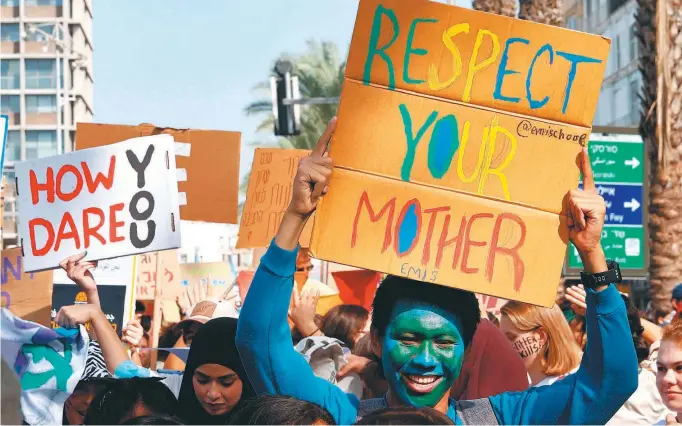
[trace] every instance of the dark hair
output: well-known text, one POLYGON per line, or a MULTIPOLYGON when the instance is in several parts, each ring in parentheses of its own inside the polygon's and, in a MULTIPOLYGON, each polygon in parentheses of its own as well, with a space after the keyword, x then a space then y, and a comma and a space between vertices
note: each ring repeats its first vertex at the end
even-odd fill
POLYGON ((335 338, 345 343, 348 348, 352 350, 355 343, 354 339, 363 329, 369 317, 369 312, 362 306, 350 304, 342 304, 334 307, 327 312, 322 323, 321 331, 325 336, 335 338))
POLYGON ((87 411, 84 424, 103 425, 119 424, 133 416, 135 408, 138 404, 143 404, 152 413, 156 415, 174 415, 177 404, 177 400, 167 386, 160 382, 160 378, 136 378, 122 379, 107 379, 109 385, 99 392, 92 401, 87 411))
POLYGON ((242 402, 230 417, 228 424, 243 425, 309 425, 321 421, 327 424, 332 425, 336 424, 333 418, 329 412, 323 408, 313 403, 296 399, 290 396, 276 395, 263 395, 242 402))
POLYGON ((420 407, 422 408, 403 406, 397 406, 380 409, 372 412, 364 416, 354 424, 359 425, 454 425, 453 421, 448 417, 437 410, 427 407, 420 407))
POLYGON ((135 304, 135 313, 143 313, 146 311, 146 307, 144 303, 138 300, 135 304))
POLYGON ((384 337, 394 308, 399 300, 405 300, 429 304, 451 313, 457 317, 462 328, 462 335, 466 348, 470 345, 480 319, 480 310, 478 301, 473 293, 466 291, 434 284, 429 284, 397 276, 388 275, 379 286, 374 297, 371 330, 373 334, 380 338, 384 337))
MULTIPOLYGON (((292 339, 294 346, 298 344, 303 338, 307 337, 308 336, 303 336, 301 332, 296 328, 295 327, 292 331, 292 339)), ((322 315, 316 314, 314 320, 316 326, 320 329, 322 328, 323 319, 324 319, 322 315)))
POLYGON ((628 322, 631 332, 631 334, 636 351, 638 362, 641 362, 649 357, 649 350, 650 348, 643 336, 644 329, 642 325, 638 309, 630 303, 629 298, 625 295, 621 295, 622 298, 626 306, 628 322))
POLYGON ((77 384, 74 390, 64 403, 63 412, 63 423, 64 425, 68 424, 67 412, 71 407, 72 402, 71 398, 79 395, 80 394, 85 394, 92 395, 94 397, 100 392, 108 388, 111 384, 111 378, 107 377, 105 378, 97 378, 81 379, 77 384))
POLYGON ((149 315, 143 315, 141 318, 140 322, 142 327, 145 332, 149 332, 151 328, 152 317, 149 315))
POLYGON ((163 414, 159 415, 141 416, 133 418, 121 423, 123 425, 184 425, 179 418, 173 416, 163 414))

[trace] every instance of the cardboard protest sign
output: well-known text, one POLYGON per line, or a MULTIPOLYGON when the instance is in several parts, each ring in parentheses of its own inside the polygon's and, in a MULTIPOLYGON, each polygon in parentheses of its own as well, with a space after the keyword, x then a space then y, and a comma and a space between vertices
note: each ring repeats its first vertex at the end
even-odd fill
POLYGON ((370 310, 376 290, 382 278, 382 274, 374 271, 360 269, 358 270, 353 270, 333 272, 332 275, 339 292, 340 297, 345 304, 353 304, 360 305, 370 310))
POLYGON ((194 285, 208 285, 208 297, 222 297, 227 290, 230 289, 235 282, 235 277, 229 264, 221 262, 214 262, 212 263, 184 263, 180 265, 180 283, 183 288, 190 287, 194 285))
POLYGON ((181 294, 182 290, 180 282, 180 268, 178 257, 177 250, 169 250, 161 252, 148 253, 136 256, 136 280, 135 291, 137 300, 154 300, 156 281, 156 266, 157 260, 161 260, 161 276, 158 278, 162 285, 162 299, 173 300, 181 294))
POLYGON ((47 271, 34 273, 23 273, 23 259, 21 255, 21 248, 2 249, 2 269, 1 290, 2 307, 7 308, 15 315, 29 321, 35 322, 50 327, 50 312, 52 300, 52 272, 47 271))
POLYGON ((170 134, 176 142, 176 162, 178 170, 180 198, 181 203, 180 212, 183 220, 236 224, 238 220, 238 198, 240 145, 241 133, 236 132, 205 130, 162 128, 149 124, 133 126, 87 123, 77 123, 76 149, 80 150, 108 145, 136 137, 160 134, 170 134))
MULTIPOLYGON (((135 256, 129 256, 99 261, 97 267, 90 270, 97 284, 101 308, 114 328, 120 335, 122 329, 133 317, 135 313, 135 291, 134 287, 135 279, 135 256)), ((78 286, 69 278, 63 269, 55 269, 53 273, 54 290, 52 296, 52 309, 51 316, 53 320, 61 307, 70 305, 87 303, 87 296, 79 290, 78 286)), ((57 327, 56 323, 52 322, 52 327, 57 327)))
POLYGON ((431 2, 360 0, 336 126, 330 152, 336 165, 329 191, 317 209, 311 248, 316 258, 546 306, 553 304, 555 289, 546 283, 558 282, 568 237, 561 210, 563 197, 569 189, 576 188, 580 173, 575 161, 588 140, 610 42, 601 37, 431 2))
MULTIPOLYGON (((123 285, 108 285, 106 286, 98 286, 98 289, 102 311, 114 329, 120 337, 124 326, 130 318, 124 320, 125 316, 124 309, 128 301, 126 298, 127 287, 123 285)), ((63 306, 68 306, 76 304, 87 304, 87 296, 74 284, 54 284, 52 296, 52 328, 59 328, 58 324, 53 321, 56 315, 63 306)), ((91 325, 88 323, 85 328, 90 330, 91 325)))
MULTIPOLYGON (((289 204, 292 193, 292 183, 295 176, 300 158, 310 155, 310 150, 280 149, 273 149, 257 148, 255 152, 239 232, 236 248, 256 248, 269 246, 276 233, 285 211, 289 204)), ((300 239, 301 247, 309 247, 313 220, 309 220, 300 239)))
POLYGON ((75 253, 87 250, 87 260, 96 260, 180 247, 180 222, 173 139, 166 134, 124 141, 118 144, 46 158, 16 163, 17 195, 20 234, 23 242, 24 267, 27 272, 56 268, 61 260, 75 253))
POLYGON ((16 167, 17 187, 17 202, 20 220, 20 235, 24 243, 24 267, 27 272, 55 268, 62 259, 87 249, 89 261, 180 247, 180 216, 178 210, 178 190, 176 179, 172 137, 163 135, 135 139, 104 147, 18 163, 16 167))

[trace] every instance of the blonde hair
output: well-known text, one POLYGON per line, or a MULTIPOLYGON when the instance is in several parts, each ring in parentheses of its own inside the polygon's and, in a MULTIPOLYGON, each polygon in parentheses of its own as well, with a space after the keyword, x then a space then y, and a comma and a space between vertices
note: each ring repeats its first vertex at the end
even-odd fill
POLYGON ((682 345, 682 318, 678 313, 669 324, 662 328, 662 336, 661 341, 666 340, 670 340, 678 345, 682 345))
POLYGON ((548 376, 554 376, 566 374, 579 365, 582 353, 562 312, 556 304, 551 308, 540 307, 510 300, 501 310, 501 315, 506 315, 513 325, 521 331, 528 332, 541 328, 546 332, 547 340, 541 349, 539 359, 542 373, 548 376))

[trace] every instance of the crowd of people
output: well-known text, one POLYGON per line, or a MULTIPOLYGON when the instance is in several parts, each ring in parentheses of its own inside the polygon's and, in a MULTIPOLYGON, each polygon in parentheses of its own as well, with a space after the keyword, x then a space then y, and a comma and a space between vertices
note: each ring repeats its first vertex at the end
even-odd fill
MULTIPOLYGON (((376 290, 371 310, 355 305, 338 305, 320 317, 316 309, 320 294, 310 292, 298 293, 293 279, 299 256, 298 238, 319 200, 329 188, 333 164, 325 150, 336 125, 333 119, 310 156, 300 161, 293 187, 292 199, 275 237, 261 261, 239 315, 221 299, 195 297, 178 304, 185 318, 165 331, 158 346, 189 349, 186 358, 172 354, 160 359, 161 369, 152 368, 149 332, 151 324, 142 306, 119 338, 100 309, 96 283, 90 270, 96 265, 75 254, 60 265, 88 297, 88 303, 61 308, 55 320, 64 329, 91 323, 85 373, 63 406, 63 424, 618 424, 682 424, 682 319, 676 314, 659 321, 646 319, 613 284, 562 286, 555 306, 547 308, 511 301, 490 317, 472 292, 387 275, 376 290)), ((567 194, 569 237, 581 255, 587 273, 600 274, 610 269, 599 244, 606 208, 595 187, 586 150, 580 162, 585 186, 567 194)), ((11 389, 21 386, 3 364, 2 405, 3 424, 23 421, 11 389)), ((682 285, 673 293, 675 307, 682 309, 682 285)))

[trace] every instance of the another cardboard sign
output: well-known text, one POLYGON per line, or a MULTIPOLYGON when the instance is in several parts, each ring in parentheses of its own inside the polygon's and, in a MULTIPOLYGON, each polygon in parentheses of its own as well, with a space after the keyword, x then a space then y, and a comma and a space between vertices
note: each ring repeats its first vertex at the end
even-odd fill
POLYGON ((180 211, 183 220, 234 224, 238 223, 238 200, 240 147, 241 133, 237 132, 207 130, 163 128, 148 124, 133 126, 87 123, 77 123, 76 146, 78 150, 108 145, 135 137, 160 134, 170 134, 176 142, 176 160, 179 176, 179 190, 183 196, 180 211))
POLYGON ((577 158, 588 141, 610 42, 602 37, 426 1, 405 3, 398 0, 360 0, 331 151, 335 167, 329 191, 317 208, 311 248, 315 258, 550 307, 556 290, 546 283, 558 282, 568 238, 565 217, 560 215, 566 191, 576 188, 579 177, 577 158))
MULTIPOLYGON (((231 269, 229 263, 219 262, 211 263, 184 263, 180 265, 180 282, 182 287, 185 288, 197 285, 208 285, 208 296, 226 299, 230 297, 224 293, 232 289, 236 278, 231 269)), ((234 286, 235 296, 238 294, 238 288, 234 286)))
POLYGON ((16 163, 17 195, 20 234, 23 242, 24 267, 26 272, 56 268, 63 259, 78 252, 87 251, 87 260, 97 260, 180 247, 180 221, 173 138, 167 134, 133 139, 117 144, 40 159, 16 163))
POLYGON ((21 248, 2 249, 2 266, 1 293, 2 307, 7 308, 15 315, 29 321, 35 322, 48 327, 50 326, 50 313, 52 301, 52 272, 47 271, 32 273, 23 272, 23 259, 21 253, 21 248))
POLYGON ((374 271, 360 269, 353 270, 333 272, 332 276, 339 292, 340 297, 345 304, 353 304, 360 305, 370 310, 376 290, 382 278, 382 274, 374 271))
MULTIPOLYGON (((90 270, 97 284, 102 309, 111 323, 120 335, 121 328, 126 326, 128 322, 135 316, 135 256, 128 256, 119 258, 99 261, 97 267, 90 270), (117 287, 112 289, 108 287, 117 287)), ((55 269, 53 273, 54 290, 52 300, 52 320, 62 306, 81 303, 87 303, 87 298, 85 294, 80 292, 78 286, 69 278, 63 269, 55 269)))
POLYGON ((137 300, 154 300, 156 281, 156 270, 157 260, 161 260, 161 266, 159 280, 162 286, 161 294, 161 298, 167 300, 175 300, 182 292, 182 288, 180 282, 180 266, 178 258, 177 250, 169 250, 161 252, 148 253, 136 256, 136 283, 135 288, 137 300))
MULTIPOLYGON (((243 210, 236 248, 256 248, 269 246, 276 233, 285 211, 289 204, 292 194, 292 185, 300 158, 310 155, 310 150, 256 148, 254 155, 253 163, 247 191, 246 200, 243 210)), ((311 234, 313 220, 309 220, 300 238, 301 247, 309 247, 311 234)))
MULTIPOLYGON (((109 285, 98 287, 101 308, 105 316, 120 338, 124 327, 130 318, 126 319, 125 308, 128 302, 126 298, 127 286, 121 285, 109 285)), ((88 304, 87 296, 75 284, 54 284, 52 299, 52 328, 56 328, 60 326, 53 321, 56 315, 62 307, 76 304, 88 304)), ((90 330, 91 324, 87 322, 86 329, 90 330)))

